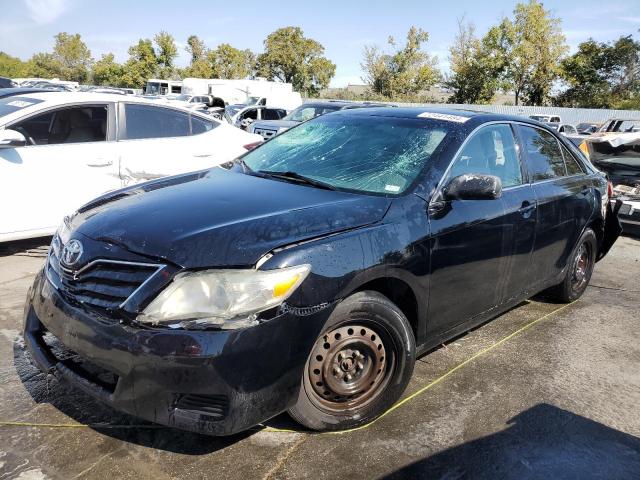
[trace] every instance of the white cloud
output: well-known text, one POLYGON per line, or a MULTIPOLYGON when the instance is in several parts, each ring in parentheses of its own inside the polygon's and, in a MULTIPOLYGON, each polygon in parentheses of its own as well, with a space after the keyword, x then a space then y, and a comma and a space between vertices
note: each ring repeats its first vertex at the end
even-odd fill
POLYGON ((41 25, 49 24, 55 21, 69 9, 69 2, 66 0, 24 0, 30 17, 36 24, 41 25))

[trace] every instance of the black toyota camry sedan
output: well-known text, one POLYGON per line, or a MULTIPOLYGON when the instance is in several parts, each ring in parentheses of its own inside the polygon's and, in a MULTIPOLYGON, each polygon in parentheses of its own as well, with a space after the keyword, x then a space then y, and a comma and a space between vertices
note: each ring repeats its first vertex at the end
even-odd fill
POLYGON ((561 302, 573 302, 585 291, 595 264, 606 253, 620 232, 616 217, 609 206, 608 182, 568 140, 527 119, 461 111, 375 108, 345 111, 318 117, 276 137, 234 161, 211 169, 132 186, 98 198, 65 219, 53 240, 45 266, 36 278, 26 302, 24 334, 27 348, 36 364, 118 409, 154 422, 213 435, 227 435, 251 427, 285 411, 309 429, 342 430, 372 421, 400 398, 411 376, 416 356, 495 316, 544 289, 561 302))

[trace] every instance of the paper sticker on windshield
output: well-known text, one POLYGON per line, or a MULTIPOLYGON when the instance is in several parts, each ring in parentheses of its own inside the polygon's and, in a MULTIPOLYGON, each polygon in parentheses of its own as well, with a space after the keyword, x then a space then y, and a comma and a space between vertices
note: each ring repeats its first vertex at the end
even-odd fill
POLYGON ((12 101, 7 103, 7 105, 16 107, 21 108, 27 107, 32 105, 35 103, 22 100, 14 100, 12 101))
POLYGON ((396 185, 385 185, 385 190, 391 192, 398 192, 400 191, 400 187, 396 185))
POLYGON ((418 115, 419 118, 425 118, 438 120, 449 121, 459 123, 464 123, 469 120, 469 117, 460 116, 456 115, 439 113, 431 112, 424 112, 418 115))

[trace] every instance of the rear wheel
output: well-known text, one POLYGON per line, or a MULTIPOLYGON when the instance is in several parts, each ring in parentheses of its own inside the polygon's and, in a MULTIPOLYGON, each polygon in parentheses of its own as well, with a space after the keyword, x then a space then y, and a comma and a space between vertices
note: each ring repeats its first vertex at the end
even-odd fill
POLYGON ((597 240, 595 234, 592 229, 587 229, 581 237, 570 259, 564 280, 559 284, 549 290, 548 293, 553 299, 563 303, 569 303, 578 299, 585 291, 589 283, 595 264, 597 248, 597 240))
POLYGON ((366 291, 356 293, 343 301, 337 306, 322 333, 315 342, 304 369, 301 388, 297 402, 289 411, 290 415, 302 425, 315 430, 337 430, 355 427, 371 421, 388 409, 400 396, 406 387, 412 373, 415 360, 415 343, 409 322, 399 308, 388 299, 377 292, 366 291))

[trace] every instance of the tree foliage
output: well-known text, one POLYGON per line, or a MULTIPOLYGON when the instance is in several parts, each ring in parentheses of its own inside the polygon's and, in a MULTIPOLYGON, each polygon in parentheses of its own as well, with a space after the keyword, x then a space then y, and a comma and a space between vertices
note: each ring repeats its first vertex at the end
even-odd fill
POLYGON ((27 66, 25 62, 18 58, 9 55, 4 52, 0 51, 0 76, 11 78, 19 78, 27 76, 27 66))
POLYGON ((65 32, 60 32, 55 37, 55 44, 53 50, 53 59, 58 63, 60 70, 60 78, 83 83, 88 80, 93 61, 90 50, 82 40, 80 34, 69 34, 65 32))
POLYGON ((493 33, 495 42, 494 56, 503 59, 504 69, 501 76, 506 88, 514 92, 516 106, 521 102, 530 105, 542 105, 548 102, 553 82, 559 78, 560 70, 560 62, 568 50, 564 36, 562 32, 560 19, 554 17, 536 0, 529 0, 529 3, 520 3, 515 6, 513 20, 505 17, 493 33))
POLYGON ((46 78, 59 78, 65 80, 71 80, 63 76, 62 68, 59 62, 52 53, 35 53, 29 60, 26 66, 27 76, 31 77, 46 78))
POLYGON ((496 30, 490 31, 482 41, 475 35, 475 24, 458 19, 458 32, 450 49, 450 56, 451 74, 445 82, 445 86, 453 91, 448 103, 473 103, 482 104, 491 102, 500 85, 499 76, 504 68, 504 58, 495 55, 496 30))
POLYGON ((126 86, 123 82, 124 68, 122 65, 116 62, 112 53, 102 55, 101 59, 95 62, 92 71, 92 81, 95 85, 118 86, 126 86))
POLYGON ((130 57, 123 67, 122 84, 136 88, 144 88, 148 79, 154 77, 156 73, 158 61, 151 40, 147 39, 140 39, 137 44, 130 47, 128 51, 130 57))
POLYGON ((636 41, 630 36, 622 36, 616 42, 600 43, 592 39, 580 44, 577 52, 564 60, 561 65, 562 69, 562 76, 568 88, 558 96, 557 103, 563 106, 601 108, 637 108, 640 103, 640 42, 636 41))
POLYGON ((422 44, 428 41, 428 33, 416 27, 411 27, 407 34, 405 46, 398 48, 393 37, 389 37, 388 44, 396 50, 387 54, 376 46, 367 46, 364 50, 364 57, 361 66, 365 74, 364 81, 369 84, 374 93, 380 94, 387 98, 401 99, 427 89, 436 83, 441 77, 437 65, 437 59, 432 57, 426 52, 422 50, 422 44))
POLYGON ((319 42, 305 37, 301 28, 297 27, 285 27, 277 30, 268 35, 264 42, 264 52, 257 57, 257 68, 260 75, 272 80, 278 80, 285 82, 292 83, 295 90, 307 95, 315 95, 322 89, 327 87, 335 72, 336 66, 324 56, 324 48, 319 42))
POLYGON ((156 55, 157 69, 156 74, 159 78, 168 79, 174 78, 176 71, 174 64, 175 59, 179 53, 173 36, 165 31, 162 31, 155 35, 154 40, 156 47, 156 55))
POLYGON ((214 50, 209 51, 207 57, 210 63, 213 77, 224 79, 243 79, 254 75, 255 70, 256 58, 255 54, 249 50, 240 50, 226 43, 222 43, 214 50))

